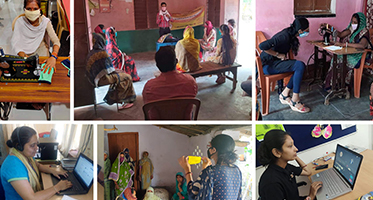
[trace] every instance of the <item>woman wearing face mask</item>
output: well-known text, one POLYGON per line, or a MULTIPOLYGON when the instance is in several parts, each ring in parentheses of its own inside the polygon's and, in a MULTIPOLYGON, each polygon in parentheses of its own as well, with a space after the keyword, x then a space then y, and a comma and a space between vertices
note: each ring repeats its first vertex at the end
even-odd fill
POLYGON ((41 5, 41 0, 24 0, 24 9, 25 13, 20 15, 13 21, 12 28, 13 32, 11 40, 11 45, 13 53, 23 57, 26 57, 37 54, 40 56, 44 56, 49 57, 46 61, 46 68, 55 68, 57 57, 60 47, 60 43, 58 38, 54 30, 50 20, 43 15, 42 14, 40 9, 41 5), (50 39, 53 44, 53 51, 50 55, 49 49, 50 39))
POLYGON ((198 200, 204 200, 208 199, 212 200, 216 199, 233 200, 240 200, 241 198, 242 175, 240 170, 237 166, 233 164, 237 159, 237 155, 234 151, 235 147, 235 142, 229 135, 221 134, 213 138, 211 142, 211 147, 209 148, 207 153, 209 158, 203 157, 202 160, 203 162, 202 167, 203 169, 196 181, 193 181, 191 169, 187 156, 183 156, 178 160, 180 165, 185 170, 185 176, 188 185, 187 189, 188 191, 189 199, 198 200), (211 158, 216 164, 215 166, 211 166, 211 158))
POLYGON ((297 37, 304 37, 308 35, 309 31, 309 21, 305 18, 296 18, 293 22, 289 27, 284 29, 273 36, 272 38, 265 41, 260 44, 259 47, 263 51, 260 55, 263 66, 264 74, 276 74, 288 72, 295 72, 291 78, 286 87, 279 96, 279 99, 282 104, 285 104, 290 106, 292 110, 303 113, 309 112, 310 108, 306 107, 303 103, 301 103, 299 95, 300 91, 300 87, 305 67, 305 65, 302 61, 294 60, 289 60, 286 55, 291 49, 295 57, 298 53, 300 43, 297 37), (290 96, 290 91, 293 90, 293 94, 294 95, 290 96))
MULTIPOLYGON (((336 42, 335 45, 343 47, 347 46, 360 49, 372 48, 372 44, 370 42, 370 37, 368 29, 366 27, 366 18, 364 14, 360 12, 353 14, 350 23, 346 29, 341 32, 337 31, 334 27, 328 24, 324 23, 320 25, 320 28, 326 28, 329 32, 335 31, 337 36, 343 41, 341 42, 336 42)), ((347 55, 347 70, 344 70, 346 74, 344 74, 346 84, 349 85, 352 75, 354 68, 360 68, 360 61, 362 56, 362 52, 357 54, 351 54, 347 55)), ((332 66, 331 66, 327 75, 325 82, 325 88, 329 90, 332 83, 332 66)), ((338 55, 337 59, 337 63, 343 63, 343 57, 338 55)), ((330 62, 333 63, 333 60, 330 62)))
POLYGON ((10 148, 10 152, 4 161, 1 167, 1 183, 5 191, 5 199, 8 200, 36 199, 41 200, 47 200, 60 191, 71 187, 72 185, 70 181, 62 180, 56 185, 52 187, 43 189, 40 180, 40 172, 49 173, 60 179, 60 176, 68 176, 64 171, 56 171, 55 168, 51 168, 40 164, 33 158, 36 154, 38 141, 36 133, 32 128, 25 126, 21 127, 17 127, 13 132, 10 140, 8 140, 6 144, 10 148))
POLYGON ((311 171, 307 167, 307 165, 296 155, 298 150, 295 146, 290 134, 281 130, 272 130, 267 132, 258 150, 257 156, 260 163, 264 166, 268 166, 264 173, 262 175, 259 182, 259 195, 261 200, 314 200, 317 192, 322 186, 322 182, 316 182, 312 183, 308 197, 300 197, 299 194, 295 176, 307 176, 311 175, 311 171), (287 163, 294 160, 298 163, 299 167, 287 163))

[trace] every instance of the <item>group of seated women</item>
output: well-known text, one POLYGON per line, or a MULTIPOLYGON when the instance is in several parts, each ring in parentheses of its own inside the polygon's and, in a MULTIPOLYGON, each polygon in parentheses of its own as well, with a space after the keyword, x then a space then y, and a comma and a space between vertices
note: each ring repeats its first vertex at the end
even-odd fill
MULTIPOLYGON (((277 33, 271 38, 261 43, 258 47, 263 51, 260 55, 263 66, 263 70, 265 74, 276 74, 288 72, 294 72, 290 80, 285 88, 279 96, 279 99, 282 104, 289 105, 292 110, 302 113, 306 113, 310 111, 310 108, 306 107, 301 101, 299 96, 302 79, 305 68, 305 64, 301 61, 297 60, 291 60, 286 56, 290 49, 297 56, 300 44, 298 38, 306 37, 309 33, 309 21, 305 18, 296 18, 290 26, 277 33), (292 97, 290 93, 293 89, 292 97)), ((335 42, 335 45, 343 47, 345 46, 360 49, 372 48, 368 29, 366 27, 366 18, 364 14, 360 12, 352 15, 351 20, 347 28, 342 31, 339 31, 331 25, 324 23, 320 24, 320 28, 325 29, 330 32, 333 31, 336 36, 340 38, 340 41, 335 42)), ((347 69, 344 70, 345 74, 337 74, 338 77, 345 76, 345 80, 348 90, 352 77, 353 69, 360 67, 360 61, 362 57, 362 53, 361 53, 347 55, 347 69)), ((324 87, 327 91, 331 88, 332 82, 332 67, 331 65, 324 81, 324 87)), ((338 55, 337 60, 338 65, 343 64, 343 57, 338 55)), ((333 64, 333 58, 330 63, 333 64)))

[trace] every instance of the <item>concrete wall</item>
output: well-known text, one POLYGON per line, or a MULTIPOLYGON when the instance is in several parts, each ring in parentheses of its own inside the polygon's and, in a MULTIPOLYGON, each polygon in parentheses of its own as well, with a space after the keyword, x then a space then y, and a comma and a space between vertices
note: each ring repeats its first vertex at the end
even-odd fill
MULTIPOLYGON (((188 151, 190 144, 189 137, 181 134, 177 133, 151 125, 116 125, 118 132, 139 132, 139 156, 141 157, 142 151, 148 151, 154 167, 154 177, 152 181, 152 186, 159 187, 164 186, 168 186, 171 188, 175 186, 175 177, 176 173, 183 170, 179 165, 177 159, 183 155, 188 155, 189 151, 188 151)), ((104 137, 104 142, 105 144, 104 149, 108 152, 108 143, 107 132, 105 132, 104 137)), ((105 128, 112 128, 112 125, 105 125, 105 128)), ((114 131, 110 131, 111 134, 114 131)), ((101 153, 98 154, 101 156, 101 153)))
MULTIPOLYGON (((327 152, 331 153, 335 151, 337 144, 348 145, 352 144, 358 146, 369 149, 373 149, 373 125, 357 125, 357 131, 344 137, 323 144, 303 151, 297 154, 305 163, 309 163, 316 158, 322 156, 327 152)), ((307 177, 297 177, 297 182, 303 181, 307 182, 307 186, 300 188, 300 195, 308 195, 310 183, 307 177)), ((258 167, 256 170, 256 182, 257 186, 258 186, 261 175, 265 170, 265 167, 258 167)), ((258 187, 254 187, 256 188, 256 194, 258 198, 258 187)), ((290 163, 296 165, 295 161, 290 163)))
MULTIPOLYGON (((265 36, 268 38, 272 37, 275 34, 290 25, 294 19, 293 10, 293 0, 283 0, 279 1, 269 0, 262 0, 260 1, 256 1, 256 30, 264 32, 265 36)), ((330 18, 309 18, 310 26, 310 33, 308 37, 300 39, 301 46, 298 55, 296 59, 306 62, 311 54, 313 53, 313 46, 307 43, 306 44, 306 40, 318 40, 323 38, 318 34, 318 28, 321 23, 327 23, 331 24, 337 28, 337 30, 342 30, 346 28, 350 21, 352 14, 358 12, 362 12, 364 0, 336 0, 336 17, 330 18)))

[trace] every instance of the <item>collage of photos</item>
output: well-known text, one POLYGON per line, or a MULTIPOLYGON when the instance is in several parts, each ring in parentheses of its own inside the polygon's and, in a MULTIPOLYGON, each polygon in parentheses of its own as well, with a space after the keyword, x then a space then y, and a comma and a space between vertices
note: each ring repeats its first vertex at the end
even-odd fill
POLYGON ((107 0, 0 0, 0 200, 373 200, 373 0, 107 0))

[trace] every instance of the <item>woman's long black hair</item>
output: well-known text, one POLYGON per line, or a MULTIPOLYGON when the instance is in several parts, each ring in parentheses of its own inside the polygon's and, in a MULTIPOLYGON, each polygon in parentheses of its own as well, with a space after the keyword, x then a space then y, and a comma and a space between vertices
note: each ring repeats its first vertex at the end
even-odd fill
POLYGON ((264 139, 258 149, 257 156, 258 159, 260 163, 264 166, 275 163, 275 162, 278 158, 273 155, 272 150, 275 147, 278 151, 283 152, 282 147, 286 139, 286 136, 291 134, 289 133, 279 129, 274 129, 276 130, 271 130, 266 133, 264 137, 264 139))
POLYGON ((222 38, 222 42, 223 62, 222 64, 225 65, 229 65, 233 63, 230 55, 230 51, 233 47, 233 42, 230 36, 230 31, 228 25, 224 24, 223 23, 220 27, 220 29, 222 32, 223 33, 222 38))
POLYGON ((293 52, 294 55, 297 56, 299 48, 300 43, 297 37, 297 34, 299 30, 305 30, 309 27, 309 23, 307 19, 305 18, 296 18, 290 26, 290 27, 287 28, 289 35, 290 33, 291 39, 291 48, 293 52))
POLYGON ((224 163, 230 165, 228 164, 233 164, 237 159, 238 157, 236 153, 235 152, 235 143, 233 139, 233 138, 228 135, 222 134, 221 134, 214 137, 211 142, 211 147, 214 147, 218 153, 218 159, 216 164, 220 165, 220 164, 224 163))

